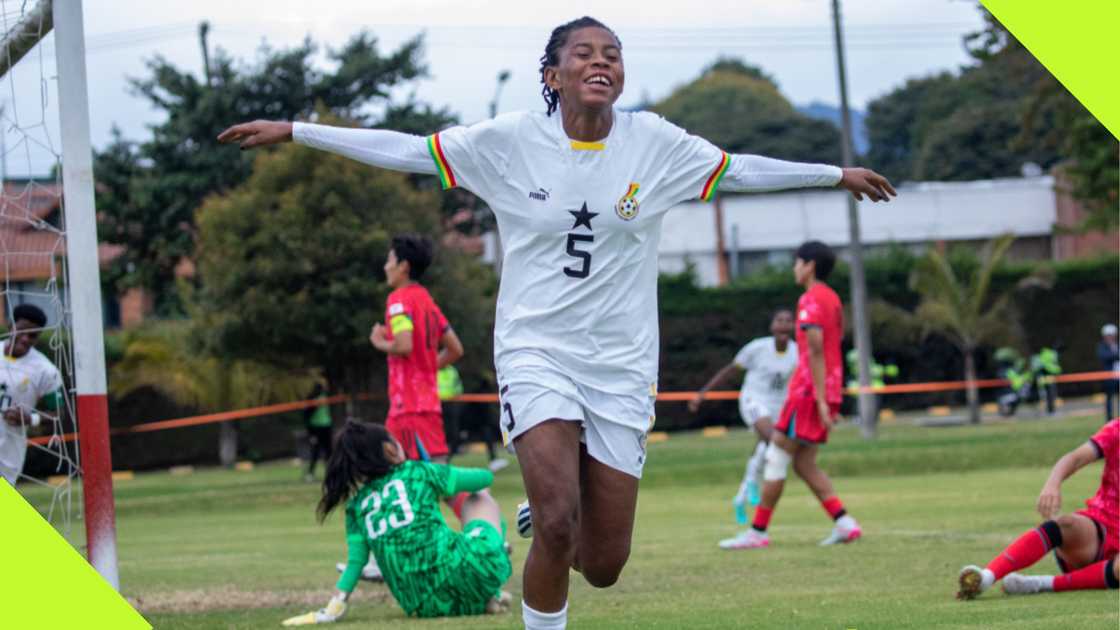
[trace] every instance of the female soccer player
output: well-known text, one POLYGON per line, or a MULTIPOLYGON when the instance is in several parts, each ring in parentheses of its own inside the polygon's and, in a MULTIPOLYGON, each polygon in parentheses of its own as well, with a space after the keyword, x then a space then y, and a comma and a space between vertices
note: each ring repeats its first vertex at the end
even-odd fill
POLYGON ((1060 458, 1053 468, 1040 493, 1037 505, 1038 512, 1046 521, 1037 527, 1024 533, 983 568, 973 565, 965 566, 959 574, 958 599, 973 599, 1002 578, 1003 591, 1009 594, 1030 594, 1049 591, 1058 592, 1070 590, 1120 588, 1120 419, 1113 419, 1082 445, 1060 458), (1086 507, 1071 514, 1061 514, 1061 483, 1082 468, 1101 458, 1105 459, 1100 486, 1096 494, 1086 502, 1086 507), (1057 576, 1045 575, 1028 576, 1013 572, 1033 565, 1052 549, 1062 574, 1057 576))
POLYGON ((493 483, 493 473, 484 469, 466 469, 408 459, 400 443, 383 426, 350 421, 340 432, 326 474, 318 514, 320 520, 345 501, 346 537, 349 551, 347 568, 337 583, 338 591, 325 608, 285 620, 285 626, 334 622, 345 614, 349 597, 372 550, 390 591, 407 614, 422 617, 469 615, 500 611, 509 601, 500 588, 511 575, 511 565, 506 551, 499 507, 489 494, 479 492, 493 483), (439 500, 461 492, 475 492, 463 504, 463 533, 450 530, 440 513, 439 500))
POLYGON ((783 308, 774 312, 770 325, 771 336, 754 339, 740 349, 731 362, 719 370, 697 393, 689 403, 689 408, 694 414, 698 411, 707 391, 721 383, 734 372, 746 370, 738 401, 742 421, 756 432, 758 439, 752 455, 747 462, 745 474, 733 501, 736 518, 740 524, 747 524, 745 504, 758 505, 760 500, 760 480, 767 447, 770 441, 773 425, 784 403, 789 379, 797 366, 798 358, 797 344, 790 339, 794 329, 794 318, 791 310, 783 308))
POLYGON ((383 130, 347 129, 300 123, 259 121, 233 126, 218 137, 247 149, 291 140, 385 168, 438 175, 444 188, 460 186, 480 196, 495 213, 504 252, 494 340, 504 437, 514 443, 530 504, 535 535, 525 563, 523 615, 528 629, 565 627, 570 566, 577 568, 591 585, 604 588, 615 583, 629 555, 639 478, 645 459, 645 435, 653 424, 658 362, 657 251, 664 212, 688 199, 710 199, 716 190, 761 191, 813 186, 841 186, 860 199, 884 200, 896 193, 885 178, 867 169, 793 163, 747 155, 730 155, 649 112, 625 112, 613 108, 626 82, 620 42, 612 30, 585 16, 553 30, 540 62, 546 111, 508 114, 467 127, 455 127, 425 138, 383 130))

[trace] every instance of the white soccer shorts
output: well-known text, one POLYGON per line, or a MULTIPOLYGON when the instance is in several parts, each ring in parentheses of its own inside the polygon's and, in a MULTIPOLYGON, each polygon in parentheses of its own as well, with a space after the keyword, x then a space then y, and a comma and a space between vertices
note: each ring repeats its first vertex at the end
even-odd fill
POLYGON ((636 395, 607 393, 577 384, 562 374, 542 368, 518 370, 518 374, 507 381, 499 379, 499 393, 501 409, 500 425, 505 445, 513 444, 515 439, 539 424, 554 419, 577 422, 582 426, 581 440, 592 458, 612 468, 640 479, 646 458, 646 437, 654 422, 654 397, 647 393, 636 395))
POLYGON ((777 414, 779 410, 775 410, 762 403, 752 399, 741 397, 739 399, 739 409, 741 417, 744 423, 748 428, 752 428, 757 420, 761 418, 769 418, 772 422, 777 420, 777 414))

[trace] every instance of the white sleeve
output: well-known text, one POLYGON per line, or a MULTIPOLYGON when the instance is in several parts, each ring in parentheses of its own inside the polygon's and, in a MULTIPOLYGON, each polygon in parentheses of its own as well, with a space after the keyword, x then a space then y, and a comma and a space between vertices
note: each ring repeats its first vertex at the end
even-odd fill
POLYGON ((53 393, 63 387, 63 383, 60 371, 52 364, 48 362, 41 374, 37 388, 35 401, 33 405, 38 403, 38 401, 49 394, 53 393))
POLYGON ((726 171, 718 184, 719 188, 730 191, 744 191, 757 192, 809 187, 831 187, 838 184, 842 176, 842 168, 833 165, 792 162, 753 155, 729 154, 729 162, 726 171))
POLYGON ((717 190, 748 192, 759 192, 808 187, 829 187, 838 184, 842 175, 842 169, 831 165, 791 162, 754 155, 728 154, 703 138, 690 134, 663 119, 657 132, 670 137, 670 169, 663 183, 673 204, 692 199, 711 200, 717 190))
POLYGON ((425 137, 386 130, 350 128, 295 122, 292 131, 293 140, 299 144, 334 153, 377 167, 403 172, 436 175, 437 171, 428 147, 428 143, 425 137))
POLYGON ((751 361, 751 349, 752 351, 751 343, 748 343, 741 348, 734 357, 733 362, 735 365, 744 370, 749 369, 751 361))

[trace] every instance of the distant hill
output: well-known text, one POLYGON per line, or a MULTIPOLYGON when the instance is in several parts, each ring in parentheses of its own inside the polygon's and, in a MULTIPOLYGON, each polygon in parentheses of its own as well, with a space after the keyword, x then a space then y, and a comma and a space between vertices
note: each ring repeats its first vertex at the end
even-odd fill
MULTIPOLYGON (((839 129, 841 125, 841 116, 839 107, 818 102, 814 102, 807 105, 795 106, 798 111, 810 117, 831 122, 839 129)), ((865 113, 852 108, 851 113, 853 128, 853 144, 855 151, 859 154, 865 154, 869 147, 869 143, 864 123, 865 113)))

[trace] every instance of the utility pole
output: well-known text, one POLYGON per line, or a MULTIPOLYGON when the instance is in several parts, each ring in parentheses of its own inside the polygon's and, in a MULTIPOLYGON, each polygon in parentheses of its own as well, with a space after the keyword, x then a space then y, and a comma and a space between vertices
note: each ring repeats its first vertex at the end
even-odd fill
POLYGON ((202 21, 199 25, 199 36, 204 68, 204 72, 207 88, 212 87, 211 71, 209 58, 208 43, 208 34, 210 26, 208 21, 202 21))
MULTIPOLYGON (((858 357, 858 380, 861 390, 858 396, 858 402, 862 433, 865 438, 874 438, 877 433, 877 412, 875 395, 861 391, 870 385, 870 368, 872 349, 866 303, 866 288, 860 230, 858 207, 853 196, 848 193, 847 198, 849 221, 849 247, 851 275, 850 279, 853 317, 853 326, 858 357)), ((832 0, 832 8, 838 77, 840 91, 842 127, 842 160, 845 168, 854 166, 851 122, 846 79, 846 72, 839 0, 832 0)))
MULTIPOLYGON (((496 78, 496 88, 494 96, 490 104, 490 118, 496 118, 498 111, 498 106, 501 93, 504 85, 512 75, 509 70, 503 69, 498 74, 496 78)), ((500 280, 502 274, 503 260, 504 254, 502 246, 500 234, 495 223, 494 234, 494 265, 495 273, 500 280)))

